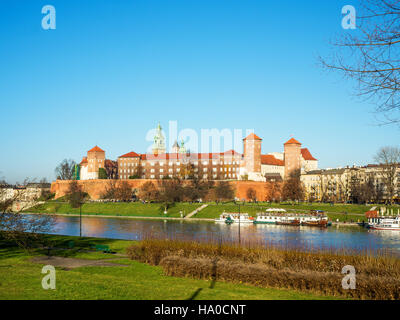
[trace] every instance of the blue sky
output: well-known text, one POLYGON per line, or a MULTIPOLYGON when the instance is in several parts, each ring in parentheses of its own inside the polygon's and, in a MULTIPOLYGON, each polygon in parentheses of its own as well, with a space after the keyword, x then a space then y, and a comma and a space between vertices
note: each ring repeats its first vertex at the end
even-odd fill
POLYGON ((94 144, 105 149, 107 158, 114 159, 128 151, 145 152, 150 144, 145 134, 160 121, 165 128, 169 121, 178 121, 178 129, 191 128, 199 132, 203 129, 254 129, 256 134, 263 138, 263 153, 282 151, 284 142, 293 135, 319 159, 321 168, 370 163, 378 147, 398 144, 399 130, 397 126, 378 126, 372 111, 374 106, 354 96, 354 84, 335 73, 327 73, 318 66, 317 57, 330 53, 329 41, 346 31, 341 28, 341 9, 349 1, 329 0, 280 1, 230 0, 61 1, 55 0, 37 1, 1 0, 0 5, 0 103, 2 124, 0 128, 0 173, 10 182, 21 181, 26 177, 54 179, 54 167, 66 157, 79 161, 94 144), (41 8, 49 3, 56 8, 56 30, 43 30, 41 8))

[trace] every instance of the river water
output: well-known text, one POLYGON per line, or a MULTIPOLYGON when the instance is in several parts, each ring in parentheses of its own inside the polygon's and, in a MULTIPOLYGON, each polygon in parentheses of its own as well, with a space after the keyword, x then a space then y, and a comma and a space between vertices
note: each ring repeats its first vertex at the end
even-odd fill
MULTIPOLYGON (((312 227, 298 227, 288 226, 241 224, 240 229, 240 237, 242 244, 251 242, 260 244, 295 247, 314 249, 326 249, 352 251, 383 251, 400 257, 400 231, 386 231, 370 230, 356 226, 333 226, 323 229, 312 227)), ((222 223, 172 220, 145 220, 122 218, 82 217, 82 236, 132 240, 139 240, 145 237, 154 236, 160 238, 181 239, 201 241, 207 241, 211 239, 217 241, 221 239, 225 242, 239 242, 239 228, 238 224, 227 225, 222 223)), ((52 234, 79 236, 79 217, 57 216, 55 227, 52 234)))

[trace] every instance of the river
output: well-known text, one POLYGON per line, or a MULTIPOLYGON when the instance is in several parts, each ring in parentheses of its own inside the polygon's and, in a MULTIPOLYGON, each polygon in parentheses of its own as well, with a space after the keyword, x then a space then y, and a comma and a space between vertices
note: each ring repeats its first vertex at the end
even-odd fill
MULTIPOLYGON (((383 251, 400 257, 400 231, 387 231, 369 230, 361 227, 336 225, 323 229, 311 227, 299 227, 287 226, 242 224, 240 228, 240 238, 242 243, 252 242, 260 244, 308 248, 312 250, 317 249, 327 249, 353 251, 383 251)), ((170 238, 202 241, 222 239, 229 242, 238 242, 239 236, 239 228, 238 224, 227 225, 222 223, 172 220, 145 220, 121 218, 82 217, 82 236, 132 240, 139 240, 149 236, 155 236, 159 238, 170 238)), ((79 236, 79 217, 73 216, 57 216, 55 226, 52 234, 79 236)))

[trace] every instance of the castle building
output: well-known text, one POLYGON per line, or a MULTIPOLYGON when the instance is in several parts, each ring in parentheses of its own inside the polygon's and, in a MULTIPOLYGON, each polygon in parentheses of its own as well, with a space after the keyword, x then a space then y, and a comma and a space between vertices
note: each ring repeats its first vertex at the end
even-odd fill
POLYGON ((112 175, 107 172, 108 178, 128 179, 132 178, 153 179, 160 179, 168 177, 195 178, 214 180, 242 180, 265 181, 276 181, 284 179, 292 172, 296 170, 305 172, 318 169, 318 160, 313 157, 307 148, 301 148, 301 143, 293 138, 284 143, 284 153, 276 152, 262 155, 262 139, 253 133, 243 139, 243 155, 233 150, 215 153, 192 153, 185 148, 184 141, 174 143, 170 153, 166 153, 166 146, 160 123, 158 124, 151 153, 141 154, 132 151, 122 155, 114 162, 105 159, 105 151, 97 146, 87 152, 87 157, 84 157, 80 165, 80 180, 98 179, 100 168, 110 167, 113 173, 112 175))
POLYGON ((80 179, 83 180, 98 179, 99 175, 99 169, 105 167, 105 151, 97 146, 94 147, 87 152, 87 157, 83 157, 83 158, 80 164, 80 179))

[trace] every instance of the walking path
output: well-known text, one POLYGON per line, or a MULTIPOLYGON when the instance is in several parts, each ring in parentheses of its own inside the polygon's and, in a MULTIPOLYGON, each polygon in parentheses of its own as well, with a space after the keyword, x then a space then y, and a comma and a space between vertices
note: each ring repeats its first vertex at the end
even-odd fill
POLYGON ((193 211, 186 216, 185 215, 185 219, 189 219, 190 218, 194 215, 198 213, 198 212, 202 210, 208 206, 208 204, 203 204, 203 205, 193 211))

